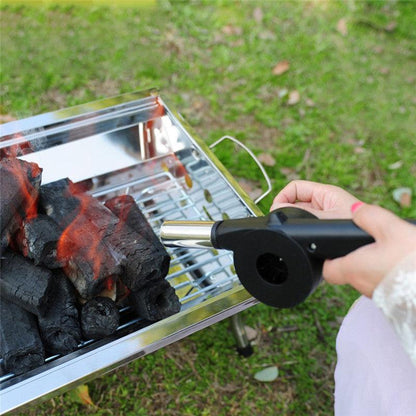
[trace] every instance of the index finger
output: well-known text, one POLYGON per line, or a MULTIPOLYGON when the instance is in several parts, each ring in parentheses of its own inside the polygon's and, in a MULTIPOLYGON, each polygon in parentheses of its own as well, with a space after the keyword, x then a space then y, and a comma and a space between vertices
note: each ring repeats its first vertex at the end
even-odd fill
POLYGON ((323 185, 315 182, 302 180, 296 180, 291 182, 282 189, 277 195, 274 200, 274 203, 289 203, 293 204, 297 201, 306 202, 311 202, 314 195, 323 185))

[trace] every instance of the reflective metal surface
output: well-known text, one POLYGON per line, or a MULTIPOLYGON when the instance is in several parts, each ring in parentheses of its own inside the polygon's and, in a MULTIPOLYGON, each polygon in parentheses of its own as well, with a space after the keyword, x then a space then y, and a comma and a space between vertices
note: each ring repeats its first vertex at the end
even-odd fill
MULTIPOLYGON (((102 201, 121 194, 132 195, 157 234, 162 222, 166 220, 217 221, 225 217, 236 218, 262 214, 214 155, 178 114, 170 110, 154 90, 132 93, 1 125, 0 152, 11 153, 24 146, 22 158, 39 163, 43 169, 43 183, 67 177, 76 182, 82 181, 90 190, 91 194, 102 201)), ((5 374, 0 377, 0 414, 6 413, 23 405, 53 396, 186 336, 213 323, 230 316, 256 303, 240 284, 234 270, 232 253, 221 250, 174 248, 168 250, 171 256, 171 267, 167 279, 176 290, 182 305, 181 313, 150 325, 133 314, 129 308, 121 309, 122 323, 114 335, 100 341, 88 340, 82 343, 76 351, 65 356, 49 356, 43 366, 22 375, 5 374)), ((202 234, 205 239, 207 229, 202 234)))
POLYGON ((215 223, 214 221, 166 221, 161 225, 160 232, 161 242, 168 247, 180 247, 197 248, 212 247, 211 238, 211 234, 212 228, 215 223))

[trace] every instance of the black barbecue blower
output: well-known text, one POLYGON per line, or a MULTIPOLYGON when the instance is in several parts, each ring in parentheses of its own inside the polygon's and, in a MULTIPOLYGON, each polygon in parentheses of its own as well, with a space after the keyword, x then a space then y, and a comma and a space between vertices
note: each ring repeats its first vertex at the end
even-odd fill
POLYGON ((304 210, 292 207, 285 207, 276 210, 265 216, 217 221, 167 221, 162 224, 160 233, 163 244, 173 247, 209 247, 232 250, 234 254, 234 263, 237 274, 242 284, 251 295, 261 302, 273 307, 284 308, 292 307, 304 301, 315 289, 322 278, 322 268, 324 260, 343 256, 364 245, 374 242, 373 238, 350 220, 323 220, 304 210))

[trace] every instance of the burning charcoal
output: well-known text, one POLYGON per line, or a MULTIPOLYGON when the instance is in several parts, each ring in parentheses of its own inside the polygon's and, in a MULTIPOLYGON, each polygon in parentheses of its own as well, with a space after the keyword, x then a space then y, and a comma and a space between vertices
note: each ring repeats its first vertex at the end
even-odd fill
POLYGON ((130 228, 120 223, 120 227, 110 236, 105 240, 112 248, 112 249, 125 256, 123 263, 123 272, 119 277, 130 290, 138 290, 149 283, 158 279, 161 272, 158 266, 161 262, 159 260, 160 256, 159 252, 150 245, 147 240, 143 238, 130 228))
POLYGON ((28 311, 39 316, 43 315, 53 301, 53 296, 54 280, 51 271, 35 265, 29 260, 18 254, 11 251, 6 251, 3 255, 1 262, 0 295, 2 299, 6 299, 22 307, 28 311))
POLYGON ((112 277, 115 271, 115 276, 120 272, 118 268, 109 269, 105 265, 101 266, 98 262, 96 264, 87 251, 78 249, 76 253, 72 253, 65 265, 64 269, 65 273, 75 287, 80 296, 85 299, 91 299, 105 289, 106 285, 106 281, 108 277, 112 277))
POLYGON ((128 226, 133 229, 150 242, 160 251, 165 251, 164 247, 148 222, 146 218, 137 205, 134 199, 131 195, 122 195, 110 199, 105 202, 105 206, 109 209, 124 223, 128 226))
POLYGON ((99 294, 104 289, 106 278, 119 275, 122 270, 122 262, 125 258, 122 254, 107 244, 107 236, 112 234, 119 221, 109 210, 88 194, 78 193, 77 186, 67 179, 59 181, 42 186, 40 192, 40 201, 43 208, 64 231, 59 239, 57 252, 58 258, 65 263, 64 269, 66 274, 72 282, 81 296, 86 299, 90 299, 99 294))
POLYGON ((102 282, 106 277, 119 275, 128 288, 136 291, 151 281, 161 277, 161 273, 167 272, 165 253, 161 254, 154 245, 148 241, 121 221, 106 207, 90 195, 79 191, 78 186, 67 179, 49 184, 41 187, 41 203, 47 213, 62 227, 66 227, 58 245, 58 256, 68 257, 68 264, 65 268, 66 273, 76 287, 82 297, 90 299, 100 291, 89 291, 90 282, 102 282), (79 256, 77 251, 66 249, 66 237, 79 246, 79 256), (89 265, 93 265, 94 275, 83 276, 83 272, 89 265), (76 258, 77 262, 72 261, 69 257, 76 258), (82 258, 82 268, 79 264, 82 258))
POLYGON ((21 253, 26 257, 30 258, 37 265, 43 265, 51 269, 59 268, 63 266, 64 260, 57 258, 57 245, 62 232, 61 228, 56 224, 54 220, 46 215, 40 214, 36 218, 24 220, 20 228, 13 238, 14 245, 18 247, 21 253))
POLYGON ((69 188, 72 183, 68 178, 66 178, 44 185, 42 185, 40 189, 40 204, 48 215, 55 220, 55 222, 65 229, 75 218, 79 213, 81 206, 79 199, 72 195, 69 188))
POLYGON ((81 325, 83 334, 86 339, 99 339, 109 335, 115 332, 119 324, 119 311, 115 302, 109 298, 100 296, 86 302, 82 307, 81 312, 81 325))
POLYGON ((76 296, 74 287, 62 271, 54 272, 55 286, 56 286, 54 300, 50 307, 44 316, 38 318, 40 333, 46 350, 53 354, 66 354, 75 350, 81 340, 81 330, 76 296))
POLYGON ((18 159, 11 158, 9 159, 4 159, 0 161, 0 211, 1 243, 2 249, 6 247, 8 243, 8 238, 19 226, 22 218, 33 218, 37 212, 37 204, 38 190, 40 185, 42 169, 36 164, 23 161, 18 159))
POLYGON ((158 262, 157 266, 158 266, 160 272, 158 277, 164 278, 168 274, 170 262, 170 257, 164 247, 148 222, 146 218, 137 205, 133 197, 129 195, 122 195, 106 201, 104 205, 108 208, 120 219, 121 223, 129 227, 138 233, 144 238, 158 251, 158 257, 153 260, 158 262))
MULTIPOLYGON (((16 133, 12 135, 4 136, 5 140, 10 140, 14 139, 17 140, 17 144, 16 144, 0 149, 0 159, 14 157, 18 157, 50 147, 50 141, 47 135, 33 138, 29 141, 24 140, 24 136, 20 133, 16 133)), ((31 129, 30 134, 34 134, 34 130, 31 129)), ((41 128, 37 131, 39 132, 43 129, 41 128)), ((55 144, 57 144, 55 139, 55 144)))
POLYGON ((152 283, 151 283, 139 291, 131 293, 129 298, 130 302, 140 317, 152 321, 157 321, 163 319, 180 311, 181 305, 175 291, 166 280, 162 280, 152 283))
POLYGON ((6 370, 18 375, 44 364, 44 351, 38 330, 35 316, 31 314, 19 306, 2 298, 0 306, 0 343, 1 355, 3 358, 3 364, 6 370))

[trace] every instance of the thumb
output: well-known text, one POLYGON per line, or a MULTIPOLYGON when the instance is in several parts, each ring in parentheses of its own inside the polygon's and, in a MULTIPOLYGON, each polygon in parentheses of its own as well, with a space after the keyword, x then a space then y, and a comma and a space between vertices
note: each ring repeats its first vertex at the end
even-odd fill
POLYGON ((375 205, 366 204, 362 202, 359 202, 352 205, 351 209, 352 213, 352 219, 356 225, 368 233, 376 240, 381 240, 391 234, 392 230, 397 228, 398 222, 402 221, 391 212, 385 209, 375 205))

